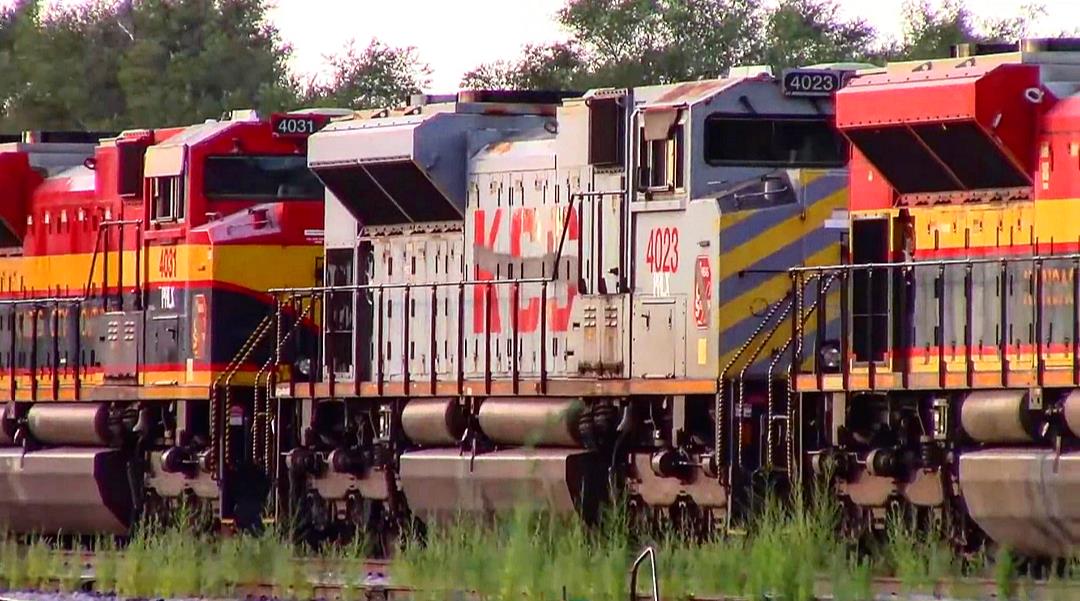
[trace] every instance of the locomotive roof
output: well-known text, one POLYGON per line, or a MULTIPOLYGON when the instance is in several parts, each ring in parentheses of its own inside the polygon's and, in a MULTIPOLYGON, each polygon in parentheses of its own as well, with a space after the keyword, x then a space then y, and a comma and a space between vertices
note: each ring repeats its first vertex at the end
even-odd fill
POLYGON ((640 106, 649 107, 672 106, 687 106, 704 102, 727 89, 741 82, 747 78, 728 78, 639 87, 634 89, 636 97, 644 102, 640 106))

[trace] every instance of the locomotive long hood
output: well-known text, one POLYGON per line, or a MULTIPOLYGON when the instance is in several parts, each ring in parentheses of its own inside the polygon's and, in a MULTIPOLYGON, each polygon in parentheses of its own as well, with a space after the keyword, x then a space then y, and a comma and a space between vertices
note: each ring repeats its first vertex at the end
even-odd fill
POLYGON ((1055 101, 1041 84, 1037 65, 1007 64, 989 68, 959 68, 873 75, 858 78, 836 95, 836 118, 838 128, 900 194, 921 194, 1030 186, 1035 156, 1035 138, 1040 117, 1055 101))

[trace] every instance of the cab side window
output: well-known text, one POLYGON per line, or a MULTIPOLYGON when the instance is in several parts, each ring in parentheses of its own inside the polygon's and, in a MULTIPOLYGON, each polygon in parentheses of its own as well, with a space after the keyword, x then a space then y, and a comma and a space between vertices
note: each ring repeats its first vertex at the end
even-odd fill
POLYGON ((642 190, 654 192, 673 192, 684 187, 684 127, 681 111, 672 109, 643 112, 643 124, 639 132, 638 171, 639 186, 642 190))
POLYGON ((175 176, 157 177, 151 179, 152 220, 160 222, 183 221, 185 217, 185 186, 183 174, 175 176))

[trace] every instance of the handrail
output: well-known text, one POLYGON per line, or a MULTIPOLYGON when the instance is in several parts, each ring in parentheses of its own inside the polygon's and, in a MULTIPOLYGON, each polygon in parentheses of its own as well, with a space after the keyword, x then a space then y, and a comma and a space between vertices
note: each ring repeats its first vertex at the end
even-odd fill
POLYGON ((644 549, 634 561, 630 570, 629 581, 629 601, 637 601, 637 577, 640 566, 647 557, 650 562, 650 568, 652 584, 652 601, 660 601, 660 592, 656 569, 656 563, 654 547, 650 546, 644 549))
MULTIPOLYGON (((121 303, 121 311, 123 307, 123 234, 125 226, 134 225, 136 230, 135 281, 135 287, 138 293, 136 308, 141 308, 142 302, 142 279, 143 227, 143 221, 139 219, 121 219, 117 220, 107 220, 99 223, 86 284, 84 288, 84 295, 89 295, 94 278, 98 254, 103 253, 103 263, 104 267, 102 277, 104 284, 101 295, 108 300, 108 248, 101 249, 103 235, 107 236, 110 228, 115 227, 119 228, 118 251, 119 264, 118 279, 120 285, 119 295, 121 303)), ((109 303, 106 299, 106 309, 109 303)))
MULTIPOLYGON (((788 449, 787 468, 791 473, 793 461, 793 455, 791 447, 791 438, 793 434, 793 412, 791 402, 791 370, 796 369, 794 358, 800 352, 796 350, 789 364, 788 382, 786 387, 787 395, 787 415, 777 418, 787 420, 786 430, 787 434, 786 439, 788 449)), ((766 420, 767 427, 766 436, 766 449, 765 457, 767 466, 771 467, 773 463, 773 422, 774 395, 772 386, 767 387, 766 420)), ((776 368, 795 340, 794 338, 790 338, 776 351, 766 373, 766 381, 771 383, 776 368)), ((804 313, 801 321, 804 325, 817 310, 820 318, 822 309, 819 310, 819 303, 823 300, 820 295, 804 313)), ((821 289, 827 291, 836 279, 836 274, 831 274, 827 280, 818 279, 821 289)), ((796 344, 802 344, 800 339, 796 344)))
POLYGON ((298 287, 294 288, 282 287, 268 289, 269 294, 283 294, 288 293, 300 295, 328 292, 340 292, 374 290, 388 290, 423 287, 434 288, 465 286, 488 285, 532 284, 554 283, 558 281, 558 264, 561 260, 575 202, 580 199, 625 194, 625 189, 615 191, 600 191, 578 192, 571 195, 561 230, 560 237, 550 276, 538 278, 521 278, 478 280, 463 280, 451 282, 434 282, 383 284, 354 284, 343 286, 334 286, 298 287))
POLYGON ((292 324, 284 336, 280 336, 280 310, 275 315, 274 323, 276 330, 274 351, 256 373, 254 383, 254 409, 252 433, 252 456, 254 464, 259 465, 260 461, 268 468, 271 460, 269 450, 269 408, 272 391, 271 383, 276 370, 280 365, 280 351, 294 333, 302 329, 303 320, 311 306, 311 304, 292 324), (260 415, 260 408, 259 393, 263 377, 267 378, 262 404, 263 410, 260 415), (263 452, 261 459, 259 455, 260 448, 263 452))
MULTIPOLYGON (((376 292, 380 316, 386 291, 404 290, 406 305, 413 290, 422 289, 429 292, 433 302, 439 289, 458 289, 458 310, 459 350, 464 339, 465 305, 463 301, 465 287, 480 288, 485 291, 484 306, 490 306, 494 301, 493 292, 496 287, 513 287, 511 299, 517 299, 521 285, 541 285, 539 373, 541 391, 546 390, 547 354, 545 333, 548 314, 547 300, 548 286, 559 282, 559 267, 576 207, 580 200, 588 198, 623 195, 625 190, 611 191, 590 191, 574 193, 570 196, 562 226, 559 241, 549 274, 543 277, 525 277, 501 279, 464 279, 457 281, 390 283, 375 283, 271 288, 267 292, 279 300, 284 296, 295 298, 309 298, 311 303, 322 302, 325 306, 328 295, 341 293, 376 292)), ((381 393, 383 382, 383 325, 378 321, 376 385, 381 393)), ((518 381, 517 333, 517 315, 515 311, 511 317, 515 345, 511 353, 511 368, 515 389, 518 381)), ((486 390, 490 390, 491 376, 491 329, 486 326, 484 345, 487 350, 485 369, 486 390)), ((403 355, 403 381, 406 388, 410 387, 412 371, 407 354, 403 355)), ((435 356, 433 352, 430 363, 431 387, 434 394, 437 378, 435 356)), ((404 348, 408 349, 410 340, 409 319, 403 323, 404 348)), ((459 353, 458 377, 459 389, 463 382, 464 353, 459 353)), ((431 312, 431 331, 434 336, 436 312, 431 312)), ((491 310, 485 310, 485 319, 490 319, 491 310)), ((333 391, 334 375, 330 373, 330 384, 333 391)), ((580 280, 576 283, 567 281, 567 285, 580 285, 580 280)))
POLYGON ((1080 259, 1080 253, 1071 253, 1067 254, 1016 256, 984 257, 957 259, 945 259, 887 262, 860 263, 793 267, 788 270, 789 273, 809 273, 833 271, 850 271, 862 269, 896 268, 930 266, 959 266, 981 264, 1017 263, 1030 262, 1064 260, 1075 260, 1080 259))
POLYGON ((0 306, 10 306, 39 304, 44 305, 67 304, 78 304, 89 300, 84 296, 71 296, 69 297, 34 297, 19 299, 8 299, 0 300, 0 306))
POLYGON ((209 463, 212 469, 216 469, 218 479, 223 478, 224 474, 222 457, 227 461, 230 441, 230 427, 224 423, 224 435, 220 452, 218 438, 220 414, 221 412, 218 401, 218 390, 224 380, 225 397, 224 408, 225 412, 230 411, 231 399, 231 382, 233 377, 240 369, 251 353, 264 338, 273 319, 273 315, 268 314, 255 329, 223 371, 215 379, 211 385, 209 391, 210 444, 209 463))
POLYGON ((430 282, 383 284, 355 284, 340 286, 330 286, 287 288, 271 288, 268 292, 272 294, 294 294, 300 296, 312 295, 329 292, 354 292, 370 290, 390 290, 412 288, 428 288, 432 287, 443 288, 466 286, 528 284, 539 284, 556 282, 558 280, 551 278, 516 278, 514 279, 466 280, 447 282, 430 282))
MULTIPOLYGON (((745 377, 747 372, 760 355, 772 337, 788 318, 795 306, 796 302, 790 302, 782 312, 765 335, 760 337, 760 341, 752 353, 744 362, 743 366, 738 375, 737 380, 738 384, 736 401, 734 407, 742 407, 745 402, 745 377)), ((740 419, 737 424, 738 431, 735 438, 736 444, 736 465, 742 467, 742 452, 743 448, 741 444, 744 420, 740 419)))
MULTIPOLYGON (((773 305, 762 320, 758 324, 751 336, 746 339, 738 350, 719 373, 717 380, 717 390, 715 397, 714 417, 715 421, 714 436, 714 463, 717 473, 717 479, 722 474, 720 461, 724 444, 723 436, 724 418, 724 381, 729 370, 735 365, 757 337, 765 328, 782 306, 787 305, 791 303, 792 290, 789 290, 780 301, 773 305)), ((731 479, 730 464, 728 478, 731 479)))
MULTIPOLYGON (((1045 329, 1048 307, 1043 292, 1045 270, 1055 268, 1055 264, 1067 263, 1074 276, 1070 285, 1073 308, 1072 323, 1073 340, 1069 343, 1074 349, 1072 360, 1073 381, 1080 383, 1080 317, 1075 308, 1080 305, 1080 253, 1040 254, 892 262, 858 263, 840 265, 795 267, 790 269, 793 291, 806 283, 804 277, 840 279, 842 288, 840 344, 842 360, 841 377, 845 389, 853 355, 849 339, 854 317, 848 309, 853 301, 845 283, 857 274, 866 273, 869 278, 886 277, 892 281, 896 273, 905 274, 915 273, 919 270, 936 270, 937 281, 944 281, 948 267, 964 268, 963 279, 963 297, 955 301, 963 303, 964 315, 954 325, 953 336, 963 339, 965 373, 968 387, 973 385, 975 370, 973 359, 975 310, 973 298, 974 282, 972 267, 976 265, 999 267, 1001 276, 1007 275, 1010 266, 1031 267, 1019 279, 1035 300, 1024 317, 1030 317, 1028 343, 1034 346, 1032 370, 1037 384, 1041 386, 1045 368, 1045 329)), ((1010 361, 1007 356, 1014 343, 1010 339, 1010 326, 1015 323, 1012 292, 1007 292, 1009 278, 1000 276, 998 285, 982 284, 989 294, 998 296, 1000 303, 999 326, 996 338, 997 353, 1000 358, 1002 383, 1007 380, 1010 361)), ((947 388, 946 327, 936 327, 933 344, 937 347, 938 387, 947 388)), ((949 294, 936 294, 936 318, 938 324, 945 324, 949 294)), ((866 362, 870 387, 874 385, 879 360, 874 357, 868 343, 866 362)), ((902 307, 898 310, 890 309, 905 320, 900 336, 913 335, 913 320, 902 307)), ((799 372, 817 375, 820 384, 824 372, 819 357, 815 356, 813 367, 799 372)), ((891 370, 899 372, 902 386, 907 387, 911 367, 894 365, 891 370)), ((906 296, 913 283, 906 279, 899 285, 904 287, 899 302, 906 303, 906 296)), ((800 344, 804 336, 804 330, 801 323, 794 328, 793 335, 800 344)), ((903 338, 892 343, 905 349, 912 348, 914 341, 903 338)), ((818 339, 824 334, 825 323, 817 325, 818 339)), ((872 294, 872 287, 867 284, 865 293, 872 294)), ((905 358, 903 353, 894 356, 905 358)), ((823 293, 819 286, 818 295, 823 293)))

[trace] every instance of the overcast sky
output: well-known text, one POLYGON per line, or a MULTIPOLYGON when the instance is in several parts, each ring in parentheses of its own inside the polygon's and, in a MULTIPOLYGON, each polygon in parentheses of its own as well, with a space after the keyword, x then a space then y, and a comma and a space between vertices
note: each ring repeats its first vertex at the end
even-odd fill
MULTIPOLYGON (((294 47, 293 68, 309 77, 316 77, 325 68, 325 56, 339 52, 351 38, 364 47, 374 36, 394 46, 415 46, 421 59, 432 66, 432 91, 450 91, 455 89, 463 73, 480 63, 516 57, 522 45, 564 39, 565 35, 553 17, 566 0, 270 0, 276 4, 271 16, 285 37, 294 47)), ((1037 33, 1050 33, 1080 27, 1080 0, 967 0, 967 4, 980 16, 1014 15, 1021 6, 1036 3, 1047 8, 1047 14, 1036 25, 1037 33)), ((846 15, 865 17, 887 36, 899 36, 902 0, 839 0, 846 15)), ((81 0, 52 0, 64 4, 74 4, 81 0)), ((0 0, 0 4, 10 4, 12 0, 0 0)))

